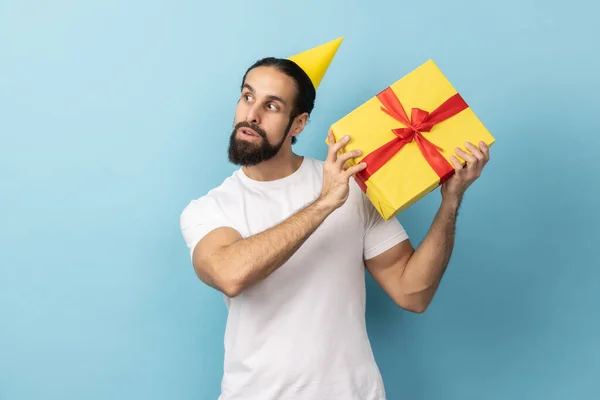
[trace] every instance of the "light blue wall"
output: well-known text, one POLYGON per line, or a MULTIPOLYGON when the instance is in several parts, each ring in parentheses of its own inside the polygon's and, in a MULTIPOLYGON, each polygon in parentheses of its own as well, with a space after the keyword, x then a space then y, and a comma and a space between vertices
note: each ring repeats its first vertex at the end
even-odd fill
MULTIPOLYGON (((428 312, 419 316, 398 310, 369 277, 368 327, 390 399, 432 400, 499 399, 600 399, 600 262, 597 255, 600 236, 600 130, 597 123, 600 87, 599 6, 590 0, 558 1, 321 1, 286 2, 260 1, 64 1, 2 0, 0 12, 0 400, 61 399, 217 399, 221 369, 225 308, 221 295, 203 286, 193 273, 179 229, 179 213, 191 198, 199 197, 233 171, 225 154, 240 79, 247 66, 264 55, 286 56, 343 35, 345 40, 321 87, 311 124, 299 139, 297 152, 320 158, 325 154, 324 138, 329 124, 428 58, 433 58, 497 138, 488 169, 466 196, 458 225, 456 251, 439 293, 428 312)), ((440 200, 437 192, 399 216, 417 245, 425 235, 440 200)))

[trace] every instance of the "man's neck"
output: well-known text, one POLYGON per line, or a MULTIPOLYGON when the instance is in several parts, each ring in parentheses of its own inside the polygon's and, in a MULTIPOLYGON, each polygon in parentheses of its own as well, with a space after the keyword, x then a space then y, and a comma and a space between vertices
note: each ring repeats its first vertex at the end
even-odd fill
POLYGON ((284 178, 292 174, 298 170, 302 164, 304 157, 291 153, 288 155, 277 156, 272 159, 263 162, 258 165, 250 167, 243 167, 242 170, 249 178, 258 181, 272 181, 284 178))

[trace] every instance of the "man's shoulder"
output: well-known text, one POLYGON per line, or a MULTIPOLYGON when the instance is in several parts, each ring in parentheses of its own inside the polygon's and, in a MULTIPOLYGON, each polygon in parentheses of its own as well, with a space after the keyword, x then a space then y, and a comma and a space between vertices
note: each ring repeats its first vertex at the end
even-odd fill
POLYGON ((306 160, 310 163, 311 163, 316 166, 322 166, 324 163, 324 161, 310 156, 304 156, 306 160))
POLYGON ((316 158, 309 157, 308 159, 312 165, 313 167, 318 168, 321 172, 325 161, 326 160, 323 160, 316 158))
POLYGON ((182 215, 195 213, 214 212, 215 208, 222 208, 224 204, 234 201, 239 195, 240 190, 242 190, 242 186, 237 176, 238 172, 237 169, 234 173, 224 179, 221 183, 204 194, 189 201, 182 211, 182 215))

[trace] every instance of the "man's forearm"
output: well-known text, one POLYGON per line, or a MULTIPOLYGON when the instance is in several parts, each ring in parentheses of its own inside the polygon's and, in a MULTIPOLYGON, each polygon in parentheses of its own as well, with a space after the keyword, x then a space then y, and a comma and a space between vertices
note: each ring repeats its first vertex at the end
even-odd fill
POLYGON ((301 246, 307 239, 322 223, 335 208, 319 199, 300 210, 285 220, 271 228, 250 237, 238 241, 221 249, 212 257, 221 281, 226 282, 232 295, 237 295, 248 287, 265 278, 287 261, 301 246))
POLYGON ((461 200, 460 198, 448 198, 443 200, 430 228, 429 232, 410 258, 401 276, 402 285, 405 291, 412 294, 425 293, 428 297, 432 297, 439 284, 449 262, 453 250, 455 237, 456 220, 461 200))

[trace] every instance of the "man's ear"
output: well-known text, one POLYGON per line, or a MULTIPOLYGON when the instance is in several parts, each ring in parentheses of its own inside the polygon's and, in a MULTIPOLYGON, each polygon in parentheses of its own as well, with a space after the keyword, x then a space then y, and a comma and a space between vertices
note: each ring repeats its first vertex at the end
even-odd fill
POLYGON ((308 121, 308 117, 309 117, 308 113, 305 112, 295 117, 290 130, 290 136, 294 137, 298 135, 302 132, 308 121))

